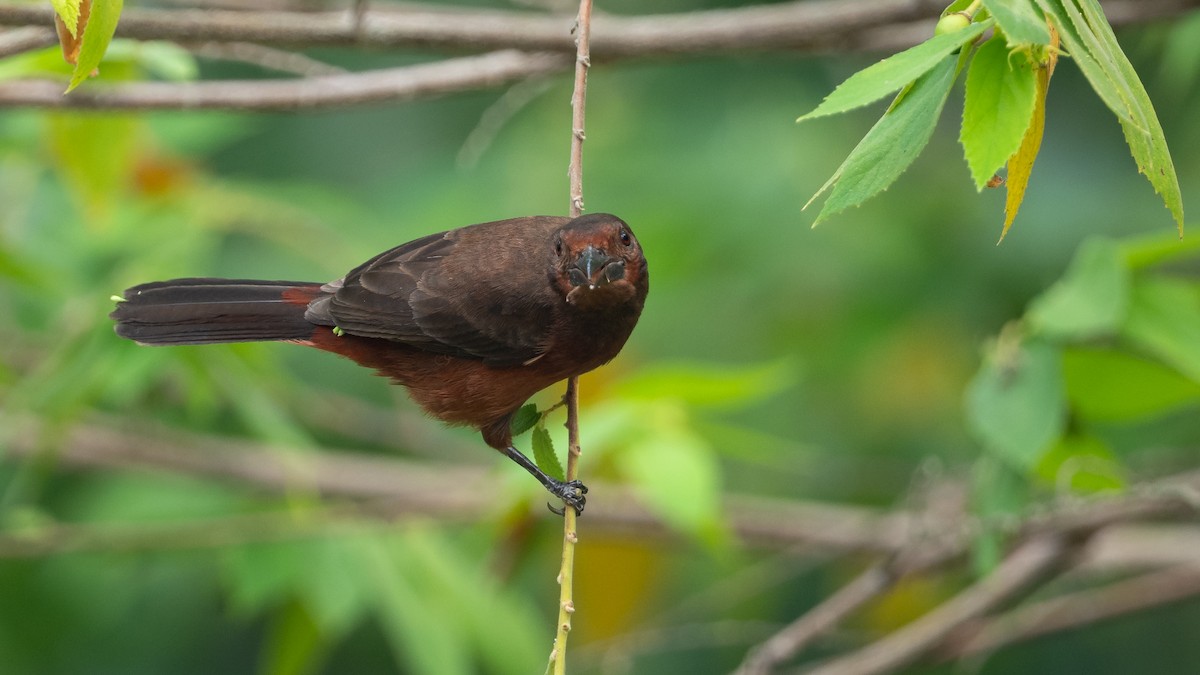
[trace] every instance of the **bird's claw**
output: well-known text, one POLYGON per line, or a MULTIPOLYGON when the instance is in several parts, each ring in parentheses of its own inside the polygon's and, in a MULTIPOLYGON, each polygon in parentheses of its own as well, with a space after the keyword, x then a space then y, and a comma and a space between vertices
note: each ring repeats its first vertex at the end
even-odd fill
POLYGON ((577 480, 566 482, 558 482, 549 488, 550 493, 563 500, 564 507, 560 509, 548 505, 551 511, 559 515, 564 515, 566 506, 573 508, 577 515, 581 515, 584 509, 588 488, 581 482, 577 480))

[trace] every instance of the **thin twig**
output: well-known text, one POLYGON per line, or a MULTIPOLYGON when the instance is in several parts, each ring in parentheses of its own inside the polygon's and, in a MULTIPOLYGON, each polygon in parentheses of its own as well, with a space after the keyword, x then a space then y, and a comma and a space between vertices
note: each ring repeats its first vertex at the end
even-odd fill
POLYGON ((346 69, 325 63, 301 53, 278 49, 248 42, 217 42, 211 41, 183 45, 192 53, 199 57, 213 60, 234 61, 254 65, 267 70, 307 77, 334 75, 341 75, 347 73, 346 69))
MULTIPOLYGON (((234 438, 194 435, 119 419, 55 429, 53 460, 64 469, 109 471, 118 469, 155 470, 225 481, 274 493, 293 493, 300 488, 330 499, 393 499, 409 504, 411 512, 447 519, 478 519, 494 508, 494 490, 487 488, 488 455, 467 444, 453 446, 460 462, 419 462, 386 455, 369 455, 336 448, 313 454, 234 438), (481 465, 463 465, 476 456, 481 465)), ((747 545, 773 549, 798 547, 826 554, 858 553, 892 555, 912 548, 913 521, 920 516, 903 510, 886 511, 854 505, 774 499, 730 493, 723 497, 732 531, 747 545)), ((1196 509, 1183 494, 1200 484, 1200 471, 1161 478, 1118 497, 1099 498, 1048 511, 1034 519, 1039 532, 1070 531, 1084 523, 1096 529, 1124 522, 1192 517, 1196 509)), ((610 496, 588 506, 588 523, 609 533, 643 537, 669 536, 672 532, 617 484, 597 485, 597 492, 610 496)), ((39 439, 46 437, 46 427, 36 419, 0 418, 2 461, 29 460, 45 449, 39 439)), ((960 553, 971 535, 964 516, 939 524, 939 539, 922 538, 919 552, 927 568, 960 553)), ((412 442, 447 443, 439 436, 409 436, 412 442)), ((1033 534, 1033 525, 1012 530, 1016 538, 1033 534)), ((1162 560, 1163 564, 1178 562, 1173 556, 1162 560)), ((1117 558, 1106 566, 1126 564, 1117 558)))
POLYGON ((1052 534, 1033 538, 1023 544, 1004 560, 989 576, 967 588, 929 613, 898 630, 856 652, 824 662, 814 669, 805 672, 809 675, 870 675, 895 671, 909 665, 934 648, 959 625, 983 615, 1016 597, 1029 588, 1057 571, 1076 550, 1077 542, 1068 536, 1052 534))
POLYGON ((1144 574, 1105 586, 1067 594, 1019 608, 995 618, 976 621, 956 629, 935 654, 939 660, 956 660, 987 655, 1012 644, 1188 599, 1200 595, 1200 569, 1194 561, 1144 574))
POLYGON ((293 80, 214 81, 178 84, 159 82, 137 82, 109 85, 98 81, 64 96, 64 83, 46 80, 13 80, 0 83, 0 106, 32 106, 56 108, 172 110, 221 109, 257 111, 307 110, 370 103, 402 101, 431 98, 455 92, 498 86, 512 81, 559 72, 569 65, 558 55, 526 53, 508 50, 423 64, 364 72, 320 76, 293 80))
POLYGON ((456 158, 456 164, 463 168, 471 168, 476 166, 483 155, 504 127, 520 111, 548 90, 551 84, 550 80, 539 78, 517 82, 494 103, 483 111, 477 124, 464 141, 456 158))
POLYGON ((0 59, 24 52, 49 46, 57 43, 57 36, 54 29, 35 26, 30 26, 12 30, 0 31, 0 59))
POLYGON ((750 651, 734 675, 764 675, 802 651, 815 639, 823 635, 841 623, 850 615, 891 588, 899 577, 896 572, 887 561, 872 566, 783 629, 750 651))
MULTIPOLYGON (((572 128, 568 168, 570 201, 569 213, 572 218, 580 216, 583 209, 582 176, 582 149, 584 138, 587 76, 590 65, 590 35, 592 0, 580 0, 575 28, 576 38, 575 76, 571 103, 572 111, 571 124, 572 128)), ((560 594, 557 631, 549 662, 553 675, 565 675, 568 638, 575 609, 573 593, 573 571, 576 546, 578 542, 577 521, 579 515, 573 508, 566 508, 564 514, 564 528, 561 565, 559 576, 560 594)), ((567 410, 568 448, 565 478, 570 482, 578 479, 580 449, 578 416, 579 408, 579 376, 573 376, 568 379, 564 398, 567 410)))
MULTIPOLYGON (((524 10, 450 9, 432 4, 414 4, 399 8, 369 8, 357 21, 352 11, 198 10, 127 8, 122 14, 117 36, 182 41, 230 41, 302 47, 338 45, 378 48, 412 47, 451 50, 485 50, 511 48, 568 54, 575 51, 569 36, 562 34, 562 16, 524 10)), ((691 55, 756 51, 842 51, 875 47, 863 39, 864 34, 887 39, 887 31, 872 30, 927 20, 922 38, 930 36, 933 22, 947 0, 794 0, 787 2, 670 14, 631 16, 598 15, 593 22, 593 59, 691 55)), ((1115 23, 1166 18, 1200 6, 1200 0, 1108 0, 1102 4, 1115 23)), ((46 5, 0 5, 0 25, 52 25, 52 12, 46 5)))

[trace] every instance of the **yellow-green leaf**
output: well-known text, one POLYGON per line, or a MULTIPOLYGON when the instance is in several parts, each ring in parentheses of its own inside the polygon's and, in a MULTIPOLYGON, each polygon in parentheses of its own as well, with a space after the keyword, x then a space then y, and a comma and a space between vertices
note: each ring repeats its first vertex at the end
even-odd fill
POLYGON ((123 0, 94 0, 91 7, 90 16, 83 31, 82 42, 77 62, 67 89, 68 93, 77 87, 96 71, 114 35, 123 5, 123 0))
POLYGON ((1024 197, 1043 136, 1045 123, 1045 105, 1049 82, 1055 66, 1057 37, 1052 37, 1052 45, 1048 53, 1048 62, 1039 65, 1035 74, 1035 84, 1034 107, 1030 121, 1018 149, 1007 162, 1007 170, 1005 216, 1001 237, 1001 242, 1007 234, 1016 216, 1024 197))
POLYGON ((66 29, 72 37, 77 37, 77 26, 79 21, 81 0, 51 0, 51 4, 58 17, 60 17, 66 29))

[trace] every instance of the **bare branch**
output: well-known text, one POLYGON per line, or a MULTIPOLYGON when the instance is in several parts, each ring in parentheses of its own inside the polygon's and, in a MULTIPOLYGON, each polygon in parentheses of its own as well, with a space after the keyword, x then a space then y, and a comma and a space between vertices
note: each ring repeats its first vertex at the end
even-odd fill
MULTIPOLYGON (((394 9, 371 8, 362 15, 360 26, 351 11, 297 12, 129 8, 123 12, 117 34, 124 37, 186 41, 229 41, 294 46, 332 45, 383 48, 407 47, 465 50, 519 49, 574 54, 575 48, 565 29, 572 17, 519 10, 448 9, 434 5, 412 5, 394 9)), ((594 17, 592 41, 593 59, 763 51, 842 51, 872 47, 862 36, 888 37, 872 29, 926 21, 920 40, 932 33, 932 21, 945 5, 945 0, 796 0, 774 4, 660 15, 594 17)), ((1166 18, 1200 6, 1200 0, 1111 0, 1102 3, 1114 24, 1166 18)), ((0 25, 53 25, 48 6, 0 4, 0 25)))
POLYGON ((1012 644, 1057 632, 1072 629, 1195 597, 1200 594, 1200 568, 1193 562, 1155 571, 1097 588, 1067 594, 1019 608, 995 618, 970 623, 953 632, 937 653, 938 659, 953 660, 989 654, 1012 644))
POLYGON ((216 81, 180 84, 145 82, 110 85, 98 82, 63 96, 63 83, 45 80, 13 80, 0 83, 0 106, 34 106, 58 108, 171 110, 228 109, 252 111, 307 110, 349 105, 430 98, 460 91, 498 86, 512 81, 559 72, 571 66, 569 60, 550 54, 530 54, 509 50, 411 66, 292 80, 216 81))
POLYGON ((11 56, 23 52, 53 45, 57 43, 57 37, 53 28, 46 28, 34 26, 29 26, 21 28, 0 32, 0 58, 11 56))
POLYGON ((887 561, 872 566, 766 641, 750 651, 734 675, 764 675, 802 651, 815 639, 828 632, 866 604, 891 588, 899 577, 887 561))
POLYGON ((306 77, 333 75, 339 75, 349 72, 343 68, 324 63, 300 53, 288 51, 246 42, 206 42, 184 45, 190 52, 200 57, 214 60, 235 61, 258 66, 264 69, 306 77))
POLYGON ((1070 538, 1060 535, 1045 535, 1028 540, 1002 562, 992 574, 968 588, 922 617, 857 652, 830 660, 809 671, 809 675, 867 675, 890 672, 908 665, 937 646, 956 627, 967 621, 980 617, 1009 601, 1056 571, 1069 560, 1076 547, 1070 538))

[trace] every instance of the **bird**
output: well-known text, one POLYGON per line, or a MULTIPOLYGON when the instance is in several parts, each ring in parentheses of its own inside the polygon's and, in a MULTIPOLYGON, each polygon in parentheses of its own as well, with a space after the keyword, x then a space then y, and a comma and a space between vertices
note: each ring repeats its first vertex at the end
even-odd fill
POLYGON ((513 445, 511 423, 516 412, 533 394, 566 378, 581 375, 610 361, 621 351, 641 315, 649 289, 648 266, 642 247, 629 225, 613 214, 595 213, 577 217, 529 216, 476 224, 424 236, 378 254, 330 283, 208 278, 184 278, 133 285, 117 297, 112 317, 116 334, 144 345, 196 345, 236 342, 276 341, 303 345, 341 355, 402 385, 427 414, 448 424, 478 428, 485 443, 513 460, 567 506, 582 514, 587 486, 549 476, 513 445))

